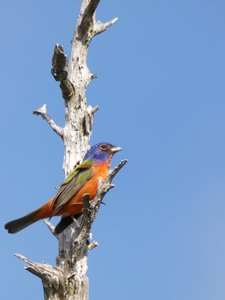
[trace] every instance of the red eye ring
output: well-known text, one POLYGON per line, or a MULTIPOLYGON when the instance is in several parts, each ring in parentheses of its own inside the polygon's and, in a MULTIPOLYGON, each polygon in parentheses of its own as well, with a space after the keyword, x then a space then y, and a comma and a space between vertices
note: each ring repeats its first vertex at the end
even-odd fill
POLYGON ((102 151, 106 151, 107 150, 107 146, 104 144, 103 143, 100 147, 100 148, 102 151))

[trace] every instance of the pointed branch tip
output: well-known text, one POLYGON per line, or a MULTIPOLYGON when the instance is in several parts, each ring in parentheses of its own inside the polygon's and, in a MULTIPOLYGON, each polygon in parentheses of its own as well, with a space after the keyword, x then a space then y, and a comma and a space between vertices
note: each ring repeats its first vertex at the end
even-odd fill
POLYGON ((14 253, 13 255, 19 259, 23 261, 28 262, 29 260, 29 259, 19 253, 14 253))
POLYGON ((55 233, 55 226, 50 222, 46 219, 43 219, 43 221, 48 228, 52 234, 52 235, 58 239, 58 237, 55 233))
POLYGON ((91 74, 91 78, 92 80, 98 78, 97 74, 91 74))
POLYGON ((103 23, 100 21, 96 22, 94 26, 94 30, 96 36, 97 35, 105 31, 110 27, 116 23, 118 19, 117 17, 105 23, 103 23))
POLYGON ((42 115, 47 113, 47 106, 45 103, 43 106, 38 109, 33 111, 32 114, 35 115, 42 115))
POLYGON ((96 106, 92 108, 91 113, 94 114, 99 110, 99 106, 97 104, 96 106))
POLYGON ((40 115, 49 125, 57 135, 59 135, 63 140, 63 128, 59 127, 52 118, 48 115, 47 108, 46 104, 43 105, 43 106, 38 109, 33 111, 33 115, 40 115))
POLYGON ((96 241, 92 241, 87 247, 89 251, 90 251, 99 246, 99 243, 96 241))

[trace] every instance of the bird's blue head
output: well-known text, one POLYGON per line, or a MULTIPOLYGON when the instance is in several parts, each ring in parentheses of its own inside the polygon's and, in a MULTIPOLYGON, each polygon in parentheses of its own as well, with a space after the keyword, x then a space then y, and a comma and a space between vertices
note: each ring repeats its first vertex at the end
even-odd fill
POLYGON ((114 146, 114 145, 107 143, 99 143, 94 145, 90 148, 90 149, 86 154, 84 158, 84 160, 90 159, 95 161, 96 163, 105 162, 109 162, 110 164, 111 159, 114 154, 122 149, 122 148, 114 146))

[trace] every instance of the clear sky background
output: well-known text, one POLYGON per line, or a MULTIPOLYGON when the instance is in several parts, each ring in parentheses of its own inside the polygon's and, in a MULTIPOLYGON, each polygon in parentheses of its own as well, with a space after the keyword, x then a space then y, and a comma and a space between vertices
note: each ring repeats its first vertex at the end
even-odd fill
MULTIPOLYGON (((91 83, 88 89, 88 102, 92 105, 100 104, 101 109, 97 112, 91 144, 101 141, 108 141, 122 147, 123 151, 115 156, 114 165, 125 157, 130 161, 115 179, 116 189, 107 194, 105 201, 108 205, 102 207, 93 228, 94 238, 102 245, 89 254, 90 300, 140 299, 169 300, 221 300, 225 298, 225 19, 225 2, 221 0, 194 0, 182 1, 174 0, 110 1, 102 0, 97 13, 97 18, 106 21, 117 16, 120 21, 105 33, 95 38, 90 47, 88 62, 91 71, 98 74, 98 78, 91 83)), ((2 228, 7 221, 21 216, 36 208, 51 197, 63 179, 62 163, 63 159, 63 146, 61 141, 40 118, 32 116, 32 111, 46 102, 51 116, 63 127, 64 121, 64 106, 60 90, 50 73, 52 55, 55 43, 62 43, 69 56, 71 40, 80 5, 80 1, 38 0, 1 0, 0 5, 0 83, 1 115, 0 119, 1 137, 0 155, 1 159, 1 233, 1 299, 41 300, 43 296, 42 286, 38 278, 23 270, 24 264, 11 255, 17 251, 34 260, 54 263, 57 252, 57 243, 42 222, 37 223, 17 235, 10 235, 2 228)))

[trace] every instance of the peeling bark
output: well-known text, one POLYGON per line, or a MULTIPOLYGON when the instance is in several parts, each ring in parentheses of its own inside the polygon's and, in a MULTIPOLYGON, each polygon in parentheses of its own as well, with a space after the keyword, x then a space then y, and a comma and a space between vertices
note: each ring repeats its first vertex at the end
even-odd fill
MULTIPOLYGON (((70 59, 68 60, 62 45, 56 44, 53 55, 51 72, 56 81, 60 81, 60 86, 65 104, 65 124, 64 128, 60 128, 48 114, 46 105, 33 112, 36 115, 40 115, 60 137, 64 143, 64 158, 63 167, 66 177, 80 161, 81 162, 88 148, 89 141, 92 131, 95 112, 98 110, 98 106, 92 107, 87 104, 86 93, 86 89, 91 80, 97 77, 91 73, 87 65, 87 59, 88 47, 93 37, 99 34, 114 24, 118 20, 116 18, 106 23, 97 22, 95 18, 95 12, 100 0, 83 0, 77 23, 72 41, 72 46, 70 59)), ((128 162, 124 159, 117 167, 110 171, 106 179, 103 183, 99 182, 99 189, 95 198, 91 203, 88 194, 84 195, 84 207, 83 211, 84 225, 78 237, 76 235, 76 224, 72 225, 57 237, 54 233, 54 227, 50 222, 45 220, 47 226, 51 232, 59 241, 59 252, 56 261, 56 266, 34 262, 20 254, 14 254, 20 259, 28 264, 25 268, 33 274, 41 278, 43 284, 45 300, 60 300, 64 299, 73 300, 87 300, 89 283, 87 275, 88 264, 87 263, 87 253, 99 244, 93 241, 88 244, 87 241, 92 225, 104 196, 114 186, 111 182, 113 178, 121 168, 128 162)))

